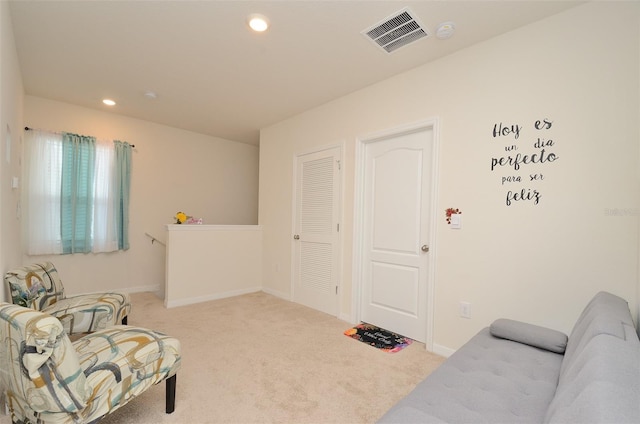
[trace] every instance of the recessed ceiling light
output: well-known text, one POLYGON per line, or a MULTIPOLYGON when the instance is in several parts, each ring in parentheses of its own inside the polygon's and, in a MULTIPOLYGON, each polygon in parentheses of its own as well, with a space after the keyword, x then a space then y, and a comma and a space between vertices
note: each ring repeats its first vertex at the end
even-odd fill
POLYGON ((269 21, 265 16, 258 14, 252 14, 248 16, 247 21, 251 29, 257 32, 263 32, 267 30, 269 26, 269 21))
POLYGON ((449 21, 447 22, 442 23, 437 27, 436 32, 436 37, 439 39, 447 39, 451 37, 455 31, 455 26, 454 22, 449 21))
POLYGON ((152 91, 146 91, 144 94, 144 96, 150 99, 156 99, 158 94, 152 91))
POLYGON ((108 99, 103 99, 103 101, 102 101, 105 105, 112 106, 116 105, 116 102, 114 100, 108 99))

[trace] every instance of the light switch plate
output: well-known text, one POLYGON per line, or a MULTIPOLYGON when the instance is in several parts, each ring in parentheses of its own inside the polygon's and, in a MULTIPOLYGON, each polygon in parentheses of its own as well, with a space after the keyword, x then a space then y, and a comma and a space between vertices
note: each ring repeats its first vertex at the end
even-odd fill
POLYGON ((451 217, 450 227, 453 229, 461 229, 462 227, 462 219, 461 214, 452 214, 451 217))

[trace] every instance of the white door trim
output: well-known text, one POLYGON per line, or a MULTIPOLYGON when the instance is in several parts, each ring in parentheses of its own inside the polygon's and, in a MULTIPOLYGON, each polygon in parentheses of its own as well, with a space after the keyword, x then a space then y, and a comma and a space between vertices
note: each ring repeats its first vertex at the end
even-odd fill
POLYGON ((431 129, 433 133, 431 175, 431 188, 432 198, 430 206, 429 239, 429 244, 426 309, 426 332, 425 337, 427 350, 433 351, 434 294, 435 290, 435 269, 437 249, 436 242, 437 205, 439 181, 439 145, 440 141, 439 126, 439 119, 435 117, 421 121, 402 125, 374 133, 356 137, 355 150, 355 170, 354 177, 355 181, 353 243, 353 277, 351 306, 352 314, 352 322, 359 322, 362 315, 361 306, 361 298, 363 289, 362 272, 364 249, 363 245, 364 217, 365 173, 365 153, 367 144, 392 136, 423 129, 431 129))

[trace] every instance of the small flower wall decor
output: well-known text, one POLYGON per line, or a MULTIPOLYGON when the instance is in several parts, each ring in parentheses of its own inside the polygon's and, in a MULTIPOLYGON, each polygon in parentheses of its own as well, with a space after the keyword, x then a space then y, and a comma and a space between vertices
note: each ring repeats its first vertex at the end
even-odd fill
POLYGON ((184 212, 177 212, 175 216, 176 224, 181 224, 187 221, 187 220, 192 217, 186 215, 184 212))
POLYGON ((447 208, 446 211, 446 218, 447 224, 450 224, 451 222, 451 215, 454 214, 462 214, 462 212, 457 208, 447 208))

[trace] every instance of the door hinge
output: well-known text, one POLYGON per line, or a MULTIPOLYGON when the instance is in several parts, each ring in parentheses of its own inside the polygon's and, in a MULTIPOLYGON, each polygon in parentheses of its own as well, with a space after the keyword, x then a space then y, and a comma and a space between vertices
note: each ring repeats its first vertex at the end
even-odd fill
POLYGON ((341 224, 337 223, 337 232, 341 231, 340 230, 340 225, 341 224))
POLYGON ((335 289, 335 293, 337 296, 338 292, 338 286, 336 286, 335 289))
POLYGON ((338 166, 338 170, 341 170, 341 162, 340 160, 336 160, 337 166, 338 166))

